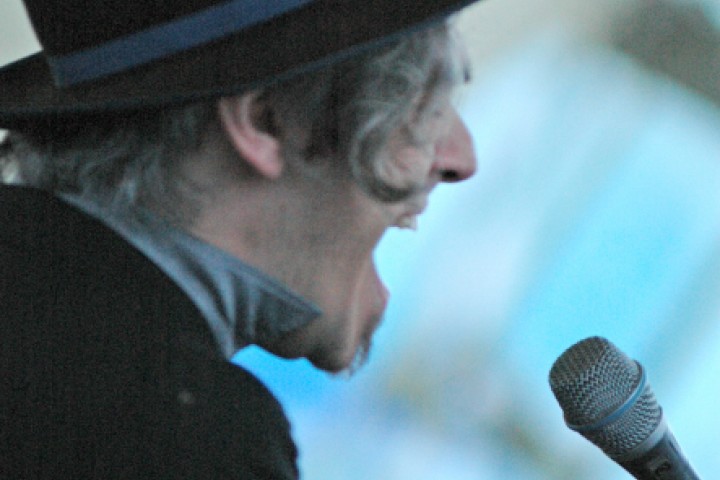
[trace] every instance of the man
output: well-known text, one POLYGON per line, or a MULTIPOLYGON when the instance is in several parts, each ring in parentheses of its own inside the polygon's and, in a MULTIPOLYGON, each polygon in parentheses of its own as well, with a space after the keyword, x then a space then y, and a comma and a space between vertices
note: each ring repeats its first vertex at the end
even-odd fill
POLYGON ((384 2, 199 0, 178 5, 148 0, 107 1, 89 6, 82 0, 24 0, 44 52, 0 69, 0 127, 10 130, 2 149, 3 164, 18 168, 20 185, 0 188, 0 312, 0 361, 4 371, 0 389, 0 478, 204 478, 275 479, 297 478, 296 452, 283 411, 271 394, 251 374, 227 361, 238 349, 254 343, 284 358, 304 357, 329 373, 355 368, 363 359, 389 298, 371 258, 375 247, 388 227, 412 228, 437 183, 463 180, 474 174, 475 160, 467 129, 450 102, 451 89, 464 79, 465 67, 443 19, 470 2, 444 1, 384 2))

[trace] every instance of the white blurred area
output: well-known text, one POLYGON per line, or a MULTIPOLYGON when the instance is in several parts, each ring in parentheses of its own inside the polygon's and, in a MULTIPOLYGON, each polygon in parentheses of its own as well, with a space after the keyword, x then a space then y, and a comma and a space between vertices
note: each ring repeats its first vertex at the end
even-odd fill
MULTIPOLYGON (((480 166, 478 176, 462 185, 440 188, 415 233, 392 231, 383 242, 377 258, 393 296, 370 363, 350 381, 329 378, 301 362, 278 361, 256 350, 243 351, 236 360, 255 370, 281 398, 295 427, 304 478, 316 480, 506 480, 598 480, 630 478, 586 441, 566 428, 546 380, 551 365, 566 347, 590 335, 604 335, 644 366, 678 440, 702 478, 720 470, 716 446, 720 422, 713 409, 720 387, 715 365, 720 365, 720 176, 720 12, 717 2, 636 0, 486 0, 465 11, 458 20, 474 66, 474 80, 461 94, 461 108, 474 137, 480 166)), ((4 0, 0 10, 0 63, 37 50, 17 0, 4 0)))
POLYGON ((37 52, 40 48, 37 40, 32 30, 23 6, 20 0, 4 0, 0 6, 0 65, 5 64, 24 56, 37 52))

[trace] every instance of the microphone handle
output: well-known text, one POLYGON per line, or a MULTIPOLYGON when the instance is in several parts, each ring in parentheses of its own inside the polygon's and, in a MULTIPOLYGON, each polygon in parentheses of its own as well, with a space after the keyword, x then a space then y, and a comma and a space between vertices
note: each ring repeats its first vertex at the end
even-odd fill
POLYGON ((615 461, 638 480, 701 480, 689 465, 671 431, 667 429, 662 438, 655 446, 642 455, 631 460, 615 461))

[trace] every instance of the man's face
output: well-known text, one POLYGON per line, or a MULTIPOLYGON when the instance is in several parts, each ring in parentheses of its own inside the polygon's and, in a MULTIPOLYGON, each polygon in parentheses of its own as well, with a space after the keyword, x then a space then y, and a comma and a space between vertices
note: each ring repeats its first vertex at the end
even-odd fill
POLYGON ((414 187, 414 194, 405 200, 393 203, 383 203, 369 196, 345 173, 338 170, 322 188, 308 179, 306 214, 299 221, 312 228, 312 235, 295 237, 306 239, 298 243, 293 269, 289 265, 282 276, 284 281, 299 294, 316 303, 323 312, 322 317, 285 338, 272 349, 283 356, 306 356, 316 367, 332 372, 338 372, 352 367, 368 348, 373 334, 379 324, 390 295, 379 277, 373 257, 374 250, 387 229, 392 227, 413 228, 417 218, 427 207, 429 194, 441 181, 459 181, 470 177, 475 172, 476 162, 469 132, 454 108, 447 105, 437 111, 422 129, 423 142, 410 141, 405 129, 399 128, 393 133, 383 160, 386 164, 385 176, 394 186, 414 187))

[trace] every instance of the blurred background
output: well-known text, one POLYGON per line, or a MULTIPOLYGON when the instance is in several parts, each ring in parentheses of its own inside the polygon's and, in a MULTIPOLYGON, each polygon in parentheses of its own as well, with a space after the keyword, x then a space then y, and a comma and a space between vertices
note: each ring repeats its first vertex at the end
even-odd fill
MULTIPOLYGON (((475 139, 480 168, 477 176, 465 184, 437 191, 417 233, 391 231, 377 252, 382 275, 393 294, 385 323, 379 330, 370 363, 351 379, 333 378, 315 371, 303 361, 280 361, 253 349, 241 352, 235 360, 256 372, 284 403, 300 447, 304 478, 315 480, 621 479, 630 477, 579 436, 567 429, 547 383, 550 366, 565 349, 587 336, 602 335, 645 366, 657 396, 682 447, 701 477, 720 471, 717 445, 720 423, 713 404, 720 395, 720 91, 720 3, 711 1, 609 0, 486 0, 465 11, 457 20, 474 66, 474 78, 458 101, 475 139)), ((19 0, 2 0, 0 7, 0 64, 38 50, 19 0)))

